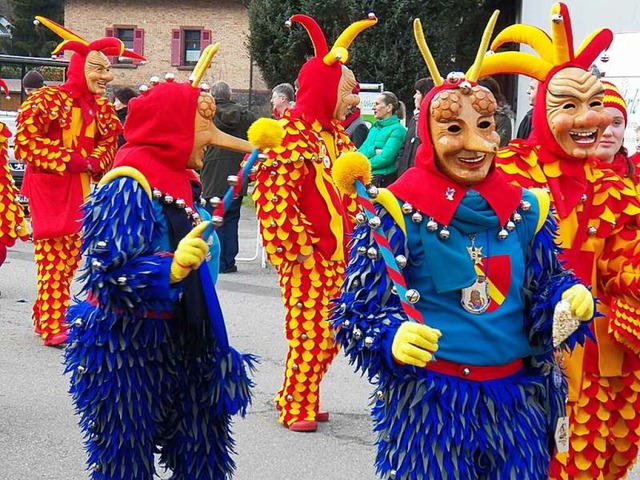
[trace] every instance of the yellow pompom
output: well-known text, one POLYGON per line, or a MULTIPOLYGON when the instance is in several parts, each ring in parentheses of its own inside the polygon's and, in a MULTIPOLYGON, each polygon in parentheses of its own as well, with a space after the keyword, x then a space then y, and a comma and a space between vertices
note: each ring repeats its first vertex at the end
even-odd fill
POLYGON ((371 181, 371 166, 369 161, 366 156, 358 152, 349 152, 340 156, 334 163, 332 171, 332 176, 336 185, 340 191, 352 195, 356 193, 355 183, 357 179, 365 185, 368 185, 371 181))
POLYGON ((285 131, 278 121, 268 118, 260 118, 252 124, 247 133, 249 143, 261 150, 269 148, 273 149, 281 145, 285 135, 285 131))

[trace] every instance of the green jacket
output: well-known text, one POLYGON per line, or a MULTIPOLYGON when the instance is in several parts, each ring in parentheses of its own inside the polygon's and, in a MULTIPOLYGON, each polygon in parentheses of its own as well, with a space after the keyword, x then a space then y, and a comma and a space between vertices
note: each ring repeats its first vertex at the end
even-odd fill
POLYGON ((370 129, 367 137, 365 141, 360 147, 358 151, 366 156, 371 163, 373 175, 388 175, 396 172, 396 158, 400 149, 403 144, 406 133, 406 128, 401 124, 397 115, 392 115, 391 117, 375 122, 370 129), (375 149, 381 149, 380 153, 376 153, 375 149))

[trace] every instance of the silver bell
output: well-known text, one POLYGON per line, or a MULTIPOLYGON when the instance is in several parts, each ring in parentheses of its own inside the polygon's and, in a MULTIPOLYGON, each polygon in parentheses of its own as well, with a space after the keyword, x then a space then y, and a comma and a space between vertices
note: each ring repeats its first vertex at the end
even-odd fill
POLYGON ((435 219, 431 218, 430 218, 426 225, 427 230, 431 232, 435 232, 438 228, 438 223, 433 220, 435 219))
POLYGON ((356 328, 354 328, 353 331, 353 336, 356 340, 360 340, 362 336, 362 332, 360 329, 356 328))
POLYGON ((358 224, 362 225, 366 223, 367 221, 366 213, 360 212, 358 213, 357 213, 355 218, 358 224))
POLYGON ((397 295, 398 293, 398 291, 396 285, 393 285, 390 290, 393 295, 397 295))
POLYGON ((154 188, 152 192, 152 194, 153 198, 158 199, 162 198, 162 193, 159 189, 155 188, 154 188))
POLYGON ((215 227, 220 227, 223 223, 223 216, 218 215, 214 215, 213 217, 212 215, 212 222, 215 227))
POLYGON ((439 233, 439 237, 444 240, 448 239, 450 236, 450 232, 446 226, 444 227, 443 227, 439 233))
POLYGON ((215 210, 216 209, 221 205, 222 201, 220 197, 214 196, 209 201, 210 206, 215 210))
POLYGON ((76 318, 73 323, 73 325, 77 328, 82 328, 84 324, 83 320, 80 318, 76 318))
POLYGON ((304 334, 301 334, 301 339, 304 341, 308 340, 308 335, 306 333, 302 333, 304 334))
POLYGON ((515 228, 515 223, 513 221, 509 220, 506 225, 506 230, 509 231, 513 231, 515 228))
MULTIPOLYGON (((192 215, 194 213, 192 208, 190 207, 185 207, 185 213, 188 215, 192 215)), ((180 200, 180 199, 176 201, 176 205, 180 200)))
POLYGON ((522 216, 517 212, 514 212, 513 217, 512 215, 514 223, 518 223, 522 220, 522 216))
POLYGON ((597 228, 594 226, 589 226, 588 229, 588 235, 591 236, 595 236, 597 233, 597 228))
POLYGON ((509 236, 509 232, 504 228, 502 228, 498 233, 498 235, 497 235, 500 240, 504 240, 509 236))
POLYGON ((407 258, 403 255, 397 255, 395 258, 397 265, 402 269, 406 267, 407 263, 407 258))
POLYGON ((367 336, 364 340, 364 346, 365 348, 369 348, 373 345, 374 341, 373 337, 367 336))
POLYGON ((83 375, 88 370, 83 365, 79 365, 77 368, 77 372, 79 375, 83 375))
POLYGON ((370 259, 375 260, 378 258, 378 250, 374 247, 369 247, 367 251, 367 255, 370 259))
POLYGON ((168 204, 172 204, 174 200, 174 199, 170 194, 169 196, 168 194, 164 196, 164 202, 168 204))
POLYGON ((127 284, 127 277, 123 276, 121 276, 117 278, 117 282, 119 284, 117 285, 124 286, 127 284))
POLYGON ((410 203, 406 202, 404 202, 401 208, 403 213, 405 214, 409 214, 413 212, 413 207, 410 203))
POLYGON ((381 224, 381 221, 379 217, 377 216, 373 216, 375 217, 370 218, 368 222, 369 226, 373 229, 374 229, 378 228, 381 224))
POLYGON ((235 186, 239 184, 239 177, 236 175, 228 175, 227 178, 227 183, 232 186, 235 186))
POLYGON ((418 302, 420 298, 420 293, 415 289, 408 289, 405 294, 405 298, 409 303, 414 304, 418 302))
POLYGON ((367 253, 367 247, 363 246, 361 246, 357 248, 357 254, 360 255, 366 255, 367 253))
POLYGON ((421 213, 416 211, 416 212, 413 213, 411 217, 412 222, 417 224, 418 223, 422 222, 423 218, 422 214, 421 213))
POLYGON ((107 242, 103 240, 96 242, 96 248, 102 250, 107 248, 107 242))
POLYGON ((186 204, 185 200, 183 199, 178 199, 175 201, 175 205, 179 208, 185 208, 186 204))
POLYGON ((377 187, 373 185, 369 185, 371 186, 368 186, 367 191, 368 195, 372 198, 376 198, 377 197, 379 192, 377 187))
POLYGON ((376 398, 379 400, 384 400, 385 398, 385 396, 384 392, 380 391, 377 391, 376 394, 376 398))
POLYGON ((521 203, 521 207, 523 211, 528 211, 531 209, 531 205, 530 202, 526 201, 522 201, 521 203))
POLYGON ((459 86, 459 88, 464 95, 469 95, 471 92, 472 87, 470 83, 467 81, 463 81, 459 86))

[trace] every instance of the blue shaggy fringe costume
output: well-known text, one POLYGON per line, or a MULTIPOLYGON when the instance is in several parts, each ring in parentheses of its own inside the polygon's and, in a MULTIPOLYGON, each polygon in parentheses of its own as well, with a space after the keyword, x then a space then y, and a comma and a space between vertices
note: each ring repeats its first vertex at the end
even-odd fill
MULTIPOLYGON (((438 169, 426 114, 420 130, 422 144, 413 167, 386 191, 379 194, 376 210, 381 225, 372 224, 386 237, 409 288, 417 290, 421 296, 413 306, 422 314, 425 324, 442 332, 434 359, 423 368, 398 363, 392 355, 392 343, 402 323, 408 321, 368 222, 362 222, 354 233, 344 287, 331 312, 336 335, 351 363, 376 386, 372 399, 372 414, 377 447, 376 470, 382 479, 482 479, 546 480, 553 447, 557 419, 565 414, 566 382, 554 356, 552 332, 555 308, 565 290, 579 282, 557 261, 556 228, 545 191, 531 192, 508 184, 501 173, 492 168, 484 179, 467 187, 453 181, 438 169)), ((439 92, 457 90, 459 79, 432 90, 424 99, 421 111, 430 112, 430 103, 439 92)), ((565 348, 584 342, 589 328, 586 321, 560 347, 565 348)), ((484 93, 470 81, 469 90, 455 101, 464 102, 464 95, 481 97, 484 93)))
POLYGON ((65 353, 66 371, 71 375, 71 392, 85 438, 90 475, 93 480, 149 480, 155 476, 154 454, 160 454, 160 463, 171 471, 173 480, 218 480, 230 478, 235 466, 232 458, 234 443, 230 428, 233 414, 244 414, 250 402, 250 374, 255 360, 251 355, 241 355, 229 346, 222 314, 215 290, 219 245, 213 230, 204 234, 212 244, 206 261, 179 283, 170 284, 170 269, 177 244, 199 219, 195 212, 206 219, 208 215, 193 199, 199 197, 199 184, 186 166, 193 143, 195 117, 200 91, 187 84, 161 84, 131 102, 127 130, 128 144, 118 152, 116 167, 94 192, 84 211, 83 250, 86 265, 81 279, 88 299, 69 308, 69 345, 65 353))

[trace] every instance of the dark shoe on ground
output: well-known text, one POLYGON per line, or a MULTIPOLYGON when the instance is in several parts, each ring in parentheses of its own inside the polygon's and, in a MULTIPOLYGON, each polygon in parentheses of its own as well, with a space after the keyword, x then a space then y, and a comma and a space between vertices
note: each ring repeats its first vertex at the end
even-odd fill
POLYGON ((220 273, 226 274, 227 273, 234 273, 238 271, 238 269, 236 265, 234 265, 232 266, 220 271, 220 273))

